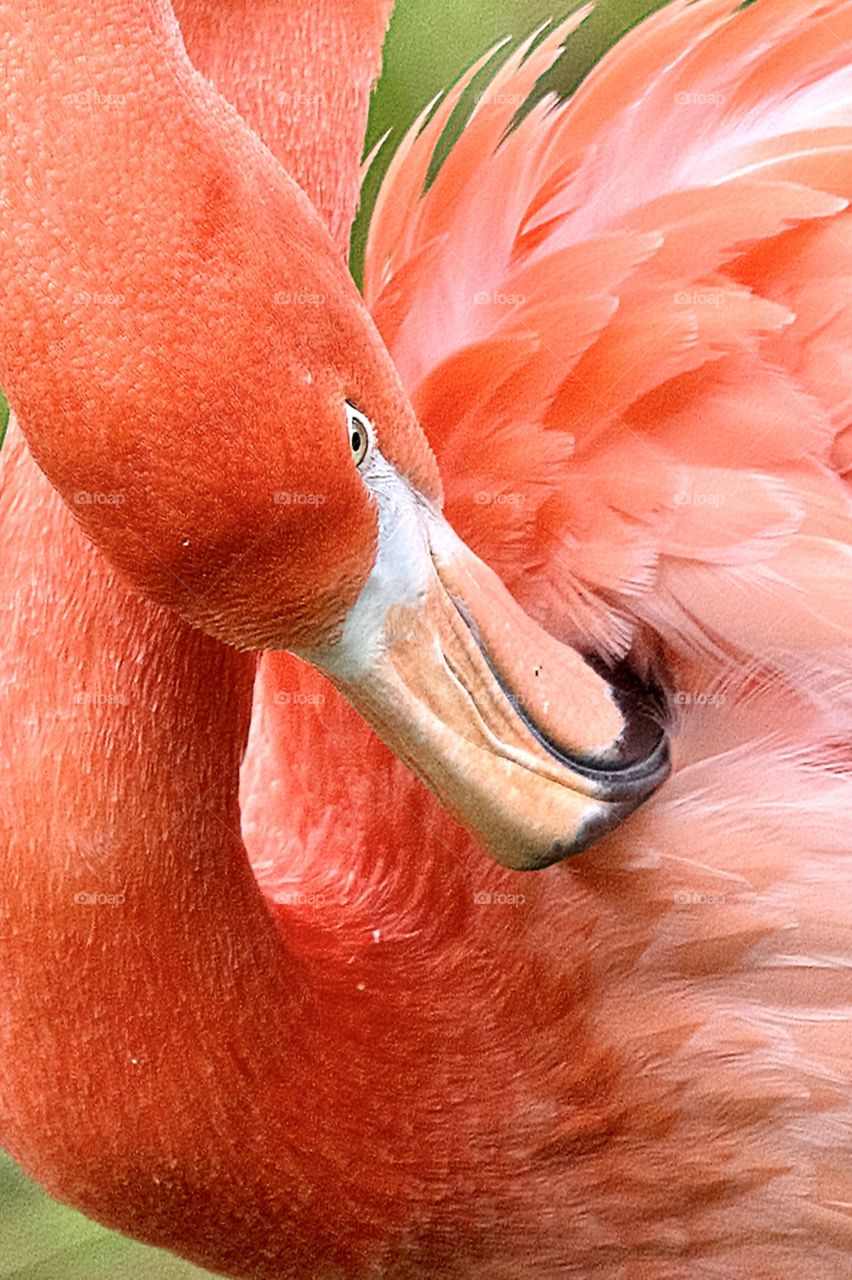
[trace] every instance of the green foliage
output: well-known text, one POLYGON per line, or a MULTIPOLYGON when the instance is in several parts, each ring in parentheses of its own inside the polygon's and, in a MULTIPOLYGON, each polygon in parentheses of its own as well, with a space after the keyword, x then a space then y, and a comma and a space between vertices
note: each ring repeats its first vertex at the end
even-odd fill
MULTIPOLYGON (((361 280, 365 240, 371 212, 383 175, 400 140, 421 111, 438 94, 447 89, 481 54, 509 35, 514 45, 546 22, 559 22, 580 7, 580 0, 464 0, 463 4, 451 5, 445 0, 397 0, 385 50, 384 71, 373 100, 367 138, 368 153, 386 133, 391 132, 368 176, 363 192, 362 205, 352 236, 352 271, 361 280)), ((541 86, 541 91, 553 90, 564 96, 573 91, 590 69, 617 39, 646 15, 663 6, 664 0, 602 0, 571 38, 563 55, 541 86)))
POLYGON ((25 1177, 10 1160, 0 1154, 0 1280, 203 1280, 210 1275, 166 1253, 144 1247, 103 1229, 75 1212, 53 1201, 25 1177))
POLYGON ((9 407, 7 401, 0 390, 0 449, 2 449, 8 424, 9 416, 9 407))

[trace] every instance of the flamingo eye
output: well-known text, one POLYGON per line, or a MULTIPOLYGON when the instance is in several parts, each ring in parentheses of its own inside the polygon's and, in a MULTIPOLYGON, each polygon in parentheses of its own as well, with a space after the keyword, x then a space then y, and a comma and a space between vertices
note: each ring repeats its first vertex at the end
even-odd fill
POLYGON ((346 410, 350 444, 355 465, 360 468, 368 459, 372 451, 374 436, 373 426, 368 418, 347 401, 346 410))

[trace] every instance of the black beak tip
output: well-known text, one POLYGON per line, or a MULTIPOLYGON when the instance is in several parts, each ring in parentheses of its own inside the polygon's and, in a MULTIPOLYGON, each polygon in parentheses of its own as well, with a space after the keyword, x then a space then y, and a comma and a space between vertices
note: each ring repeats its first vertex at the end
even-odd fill
POLYGON ((574 837, 554 842, 545 851, 530 855, 529 860, 516 869, 526 871, 536 871, 545 869, 559 862, 574 858, 588 850, 620 826, 644 803, 650 798, 670 773, 671 764, 667 741, 664 741, 658 754, 657 766, 646 788, 625 799, 610 803, 588 818, 574 837))

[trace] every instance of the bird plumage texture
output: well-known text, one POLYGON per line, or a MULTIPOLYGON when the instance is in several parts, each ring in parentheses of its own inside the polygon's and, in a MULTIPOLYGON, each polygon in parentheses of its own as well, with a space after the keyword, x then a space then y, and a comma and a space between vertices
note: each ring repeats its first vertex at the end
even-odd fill
POLYGON ((0 776, 13 885, 35 885, 14 921, 14 995, 24 989, 22 959, 39 972, 26 1026, 27 1075, 15 1065, 22 1034, 15 1024, 0 1042, 0 1113, 5 1141, 51 1189, 109 1223, 238 1276, 490 1280, 717 1280, 847 1276, 852 1239, 850 1152, 850 797, 849 509, 852 231, 852 4, 848 0, 679 1, 626 35, 565 105, 543 100, 512 130, 513 117, 582 15, 520 50, 477 85, 477 108, 425 194, 423 183, 460 86, 399 146, 372 222, 364 293, 440 462, 450 519, 548 630, 612 657, 663 662, 676 718, 673 778, 624 828, 575 861, 529 877, 494 867, 326 683, 285 654, 233 655, 126 592, 61 507, 13 428, 0 471, 0 586, 11 625, 2 659, 7 715, 0 776), (55 878, 60 845, 70 903, 48 927, 36 870, 55 878), (69 895, 97 884, 127 895, 122 911, 80 914, 69 895), (72 694, 108 688, 115 703, 84 720, 72 694), (242 840, 276 925, 273 932, 245 868, 242 840), (243 746, 241 815, 234 774, 243 746))
MULTIPOLYGON (((533 982, 497 974, 512 948, 525 965, 535 955, 539 998, 524 1030, 505 1021, 492 1052, 536 1040, 557 1056, 517 1083, 516 1118, 533 1120, 524 1175, 562 1225, 542 1234, 531 1216, 513 1218, 519 1250, 504 1274, 617 1276, 646 1265, 648 1275, 796 1275, 800 1248, 840 1277, 848 1244, 849 1067, 845 1045, 852 990, 849 913, 837 889, 849 879, 850 577, 848 462, 852 320, 846 301, 852 184, 852 9, 849 4, 670 5, 620 42, 568 103, 540 102, 512 129, 513 117, 583 15, 514 54, 490 80, 476 79, 473 115, 424 195, 435 147, 473 72, 399 146, 379 198, 366 255, 365 294, 437 454, 451 520, 549 630, 614 656, 662 638, 677 720, 675 778, 616 836, 545 884, 465 865, 443 831, 430 840, 441 875, 427 881, 432 902, 472 901, 478 891, 523 895, 523 908, 473 910, 460 938, 443 937, 448 957, 475 928, 498 939, 488 1016, 533 982), (561 1093, 567 1055, 589 1084, 561 1093)), ((406 829, 423 831, 420 794, 389 761, 396 819, 388 842, 388 810, 367 778, 357 811, 377 814, 361 856, 379 875, 352 881, 362 902, 390 879, 406 829)), ((327 848, 357 845, 357 832, 317 822, 327 779, 310 784, 307 763, 289 766, 305 806, 297 837, 316 892, 334 893, 327 848)), ((414 907, 398 904, 398 933, 422 938, 419 893, 414 907)), ((316 760, 320 735, 301 716, 305 762, 316 760)), ((353 727, 342 725, 336 764, 344 775, 353 727)), ((275 891, 275 859, 258 867, 275 891)), ((356 758, 384 753, 364 740, 356 758)))

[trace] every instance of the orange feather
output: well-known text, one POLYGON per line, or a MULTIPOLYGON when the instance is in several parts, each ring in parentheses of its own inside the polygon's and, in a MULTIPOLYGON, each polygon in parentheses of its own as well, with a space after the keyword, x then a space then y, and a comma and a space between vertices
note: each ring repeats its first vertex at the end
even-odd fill
MULTIPOLYGON (((567 105, 534 110, 504 141, 513 95, 526 95, 582 15, 508 61, 427 193, 422 181, 458 90, 399 149, 373 221, 364 292, 440 460, 450 517, 553 633, 616 655, 663 644, 677 717, 673 778, 624 828, 578 860, 529 877, 494 866, 325 683, 285 654, 238 656, 128 591, 92 549, 11 429, 0 472, 0 602, 11 627, 0 660, 5 706, 0 771, 0 974, 0 1127, 5 1145, 51 1190, 109 1224, 236 1276, 446 1277, 450 1280, 760 1278, 845 1280, 852 1243, 849 1151, 852 930, 843 890, 849 872, 850 608, 849 468, 852 89, 851 0, 675 1, 616 46, 567 105), (125 897, 122 910, 81 909, 74 896, 97 887, 125 897)), ((318 191, 330 155, 320 147, 300 175, 318 191)), ((277 124, 247 99, 240 104, 262 135, 277 124)), ((288 56, 312 56, 282 19, 288 56)), ((206 70, 237 92, 210 45, 206 70)), ((350 191, 354 153, 335 158, 350 191)), ((330 59, 328 75, 345 83, 347 61, 330 59)), ((356 81, 376 62, 362 47, 356 81)))

